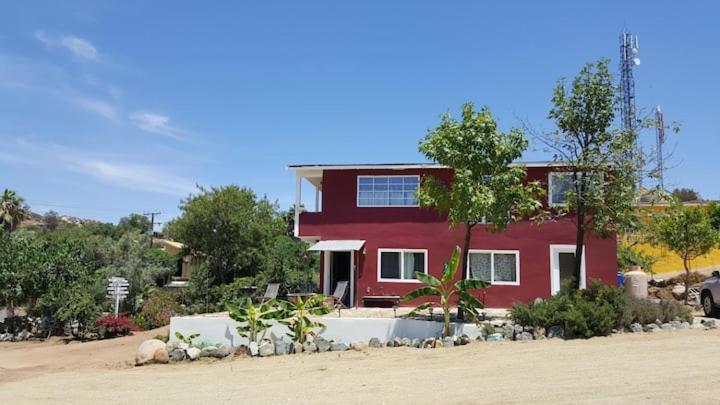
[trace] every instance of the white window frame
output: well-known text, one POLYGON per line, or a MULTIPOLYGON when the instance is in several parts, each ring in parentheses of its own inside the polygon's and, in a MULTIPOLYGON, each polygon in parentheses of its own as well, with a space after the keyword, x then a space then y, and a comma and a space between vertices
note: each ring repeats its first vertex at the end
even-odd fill
POLYGON ((561 203, 556 203, 552 201, 553 195, 553 191, 552 187, 553 183, 553 177, 561 175, 567 175, 572 176, 574 172, 570 171, 553 171, 548 173, 548 206, 553 207, 563 207, 567 206, 567 202, 561 203))
POLYGON ((419 207, 419 202, 414 205, 360 205, 360 178, 381 178, 414 177, 418 179, 418 188, 420 185, 420 175, 356 175, 356 207, 361 208, 415 208, 419 207))
POLYGON ((420 280, 416 279, 402 279, 404 278, 395 279, 381 278, 381 261, 382 253, 400 253, 400 277, 403 277, 404 261, 404 253, 424 253, 424 274, 428 274, 428 249, 418 249, 396 248, 379 248, 377 251, 377 280, 380 282, 409 283, 420 283, 420 280))
POLYGON ((491 279, 490 281, 491 285, 505 285, 520 286, 520 250, 496 250, 474 249, 470 249, 468 252, 468 256, 466 274, 466 278, 468 279, 472 278, 470 268, 470 254, 476 253, 481 254, 490 254, 491 258, 491 279), (494 253, 495 254, 514 254, 516 258, 516 267, 515 276, 516 281, 495 281, 494 253))

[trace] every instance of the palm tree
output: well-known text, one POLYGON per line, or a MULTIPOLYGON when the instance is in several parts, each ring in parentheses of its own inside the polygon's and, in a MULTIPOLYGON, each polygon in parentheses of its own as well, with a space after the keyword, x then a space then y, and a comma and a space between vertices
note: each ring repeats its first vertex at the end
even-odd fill
POLYGON ((29 216, 29 211, 25 205, 22 197, 18 196, 14 190, 5 189, 0 198, 0 226, 9 232, 11 232, 25 219, 29 216))

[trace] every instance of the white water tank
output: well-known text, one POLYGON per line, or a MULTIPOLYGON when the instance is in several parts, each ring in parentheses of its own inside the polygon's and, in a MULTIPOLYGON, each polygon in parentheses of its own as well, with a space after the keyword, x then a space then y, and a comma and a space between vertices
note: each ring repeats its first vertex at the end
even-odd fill
POLYGON ((632 298, 644 299, 648 297, 648 275, 638 266, 631 266, 628 272, 624 273, 624 284, 625 290, 632 298))

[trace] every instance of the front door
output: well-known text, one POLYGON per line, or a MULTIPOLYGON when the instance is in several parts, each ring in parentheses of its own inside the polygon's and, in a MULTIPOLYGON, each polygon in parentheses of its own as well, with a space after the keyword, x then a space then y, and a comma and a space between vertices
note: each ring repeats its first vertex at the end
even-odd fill
MULTIPOLYGON (((573 278, 574 274, 575 250, 575 245, 550 245, 551 289, 551 293, 555 294, 560 291, 561 287, 571 279, 573 278)), ((585 269, 584 248, 581 266, 581 287, 585 289, 585 269)))
MULTIPOLYGON (((338 282, 342 281, 346 281, 350 282, 351 278, 351 252, 330 252, 330 274, 329 295, 334 293, 338 282)), ((342 300, 346 307, 350 307, 350 287, 353 283, 349 283, 348 287, 342 300)))

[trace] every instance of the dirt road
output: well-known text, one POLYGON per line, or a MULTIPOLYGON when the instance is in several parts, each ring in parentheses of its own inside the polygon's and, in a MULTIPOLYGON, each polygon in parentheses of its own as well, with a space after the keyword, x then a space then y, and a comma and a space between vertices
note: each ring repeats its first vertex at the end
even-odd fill
POLYGON ((457 403, 717 403, 720 399, 720 372, 715 364, 720 356, 720 330, 704 331, 693 330, 642 334, 628 334, 587 340, 480 343, 449 349, 423 350, 404 348, 253 359, 243 358, 134 368, 126 365, 142 335, 118 340, 66 346, 26 345, 23 349, 0 346, 0 403, 61 403, 84 404, 113 403, 119 404, 156 403, 186 404, 223 403, 457 403))

